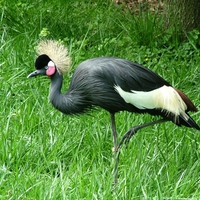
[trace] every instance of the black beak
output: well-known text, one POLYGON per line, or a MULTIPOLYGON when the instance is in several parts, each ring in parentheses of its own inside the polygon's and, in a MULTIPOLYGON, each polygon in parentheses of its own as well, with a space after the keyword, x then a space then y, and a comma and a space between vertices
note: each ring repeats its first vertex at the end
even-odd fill
POLYGON ((40 75, 46 75, 46 69, 44 68, 37 70, 31 73, 26 77, 29 78, 40 75))

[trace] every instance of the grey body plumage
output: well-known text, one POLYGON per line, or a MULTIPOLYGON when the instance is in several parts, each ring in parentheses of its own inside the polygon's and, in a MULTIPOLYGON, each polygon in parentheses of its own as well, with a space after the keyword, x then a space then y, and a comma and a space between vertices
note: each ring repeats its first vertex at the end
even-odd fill
POLYGON ((140 65, 124 59, 109 57, 100 57, 98 58, 90 59, 83 62, 77 67, 72 77, 68 91, 62 95, 60 91, 62 86, 63 76, 57 72, 51 77, 51 81, 50 100, 55 108, 66 114, 79 114, 84 113, 93 108, 100 107, 112 113, 115 113, 121 111, 125 111, 141 113, 149 113, 152 115, 159 115, 167 118, 178 125, 192 126, 196 126, 193 120, 188 120, 186 121, 180 116, 178 120, 174 121, 174 115, 160 108, 150 109, 139 109, 133 105, 124 101, 124 100, 114 88, 115 85, 119 85, 125 91, 130 92, 133 90, 148 92, 161 87, 164 85, 170 86, 170 84, 147 68, 140 65))

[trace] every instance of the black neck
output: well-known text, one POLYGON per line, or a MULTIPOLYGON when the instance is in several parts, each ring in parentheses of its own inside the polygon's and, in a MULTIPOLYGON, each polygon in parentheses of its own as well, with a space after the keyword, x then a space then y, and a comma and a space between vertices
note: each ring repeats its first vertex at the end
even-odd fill
POLYGON ((61 89, 63 80, 63 76, 61 75, 56 71, 56 73, 51 77, 50 96, 50 101, 55 108, 60 111, 66 114, 77 114, 85 112, 91 106, 90 102, 88 102, 87 98, 78 90, 77 90, 74 88, 72 92, 70 88, 66 94, 61 94, 61 89))

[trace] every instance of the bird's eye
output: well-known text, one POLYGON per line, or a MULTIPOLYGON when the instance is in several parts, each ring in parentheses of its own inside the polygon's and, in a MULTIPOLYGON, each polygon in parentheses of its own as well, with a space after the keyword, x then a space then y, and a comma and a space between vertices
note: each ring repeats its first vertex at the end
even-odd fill
POLYGON ((46 69, 48 69, 48 66, 43 67, 46 69))

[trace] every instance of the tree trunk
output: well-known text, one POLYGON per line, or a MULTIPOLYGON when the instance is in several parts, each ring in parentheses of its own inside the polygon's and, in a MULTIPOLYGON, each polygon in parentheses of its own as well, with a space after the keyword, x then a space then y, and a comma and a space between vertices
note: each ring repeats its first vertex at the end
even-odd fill
POLYGON ((194 29, 200 29, 200 0, 164 0, 164 10, 166 22, 166 28, 173 27, 179 28, 183 31, 190 31, 194 29))

